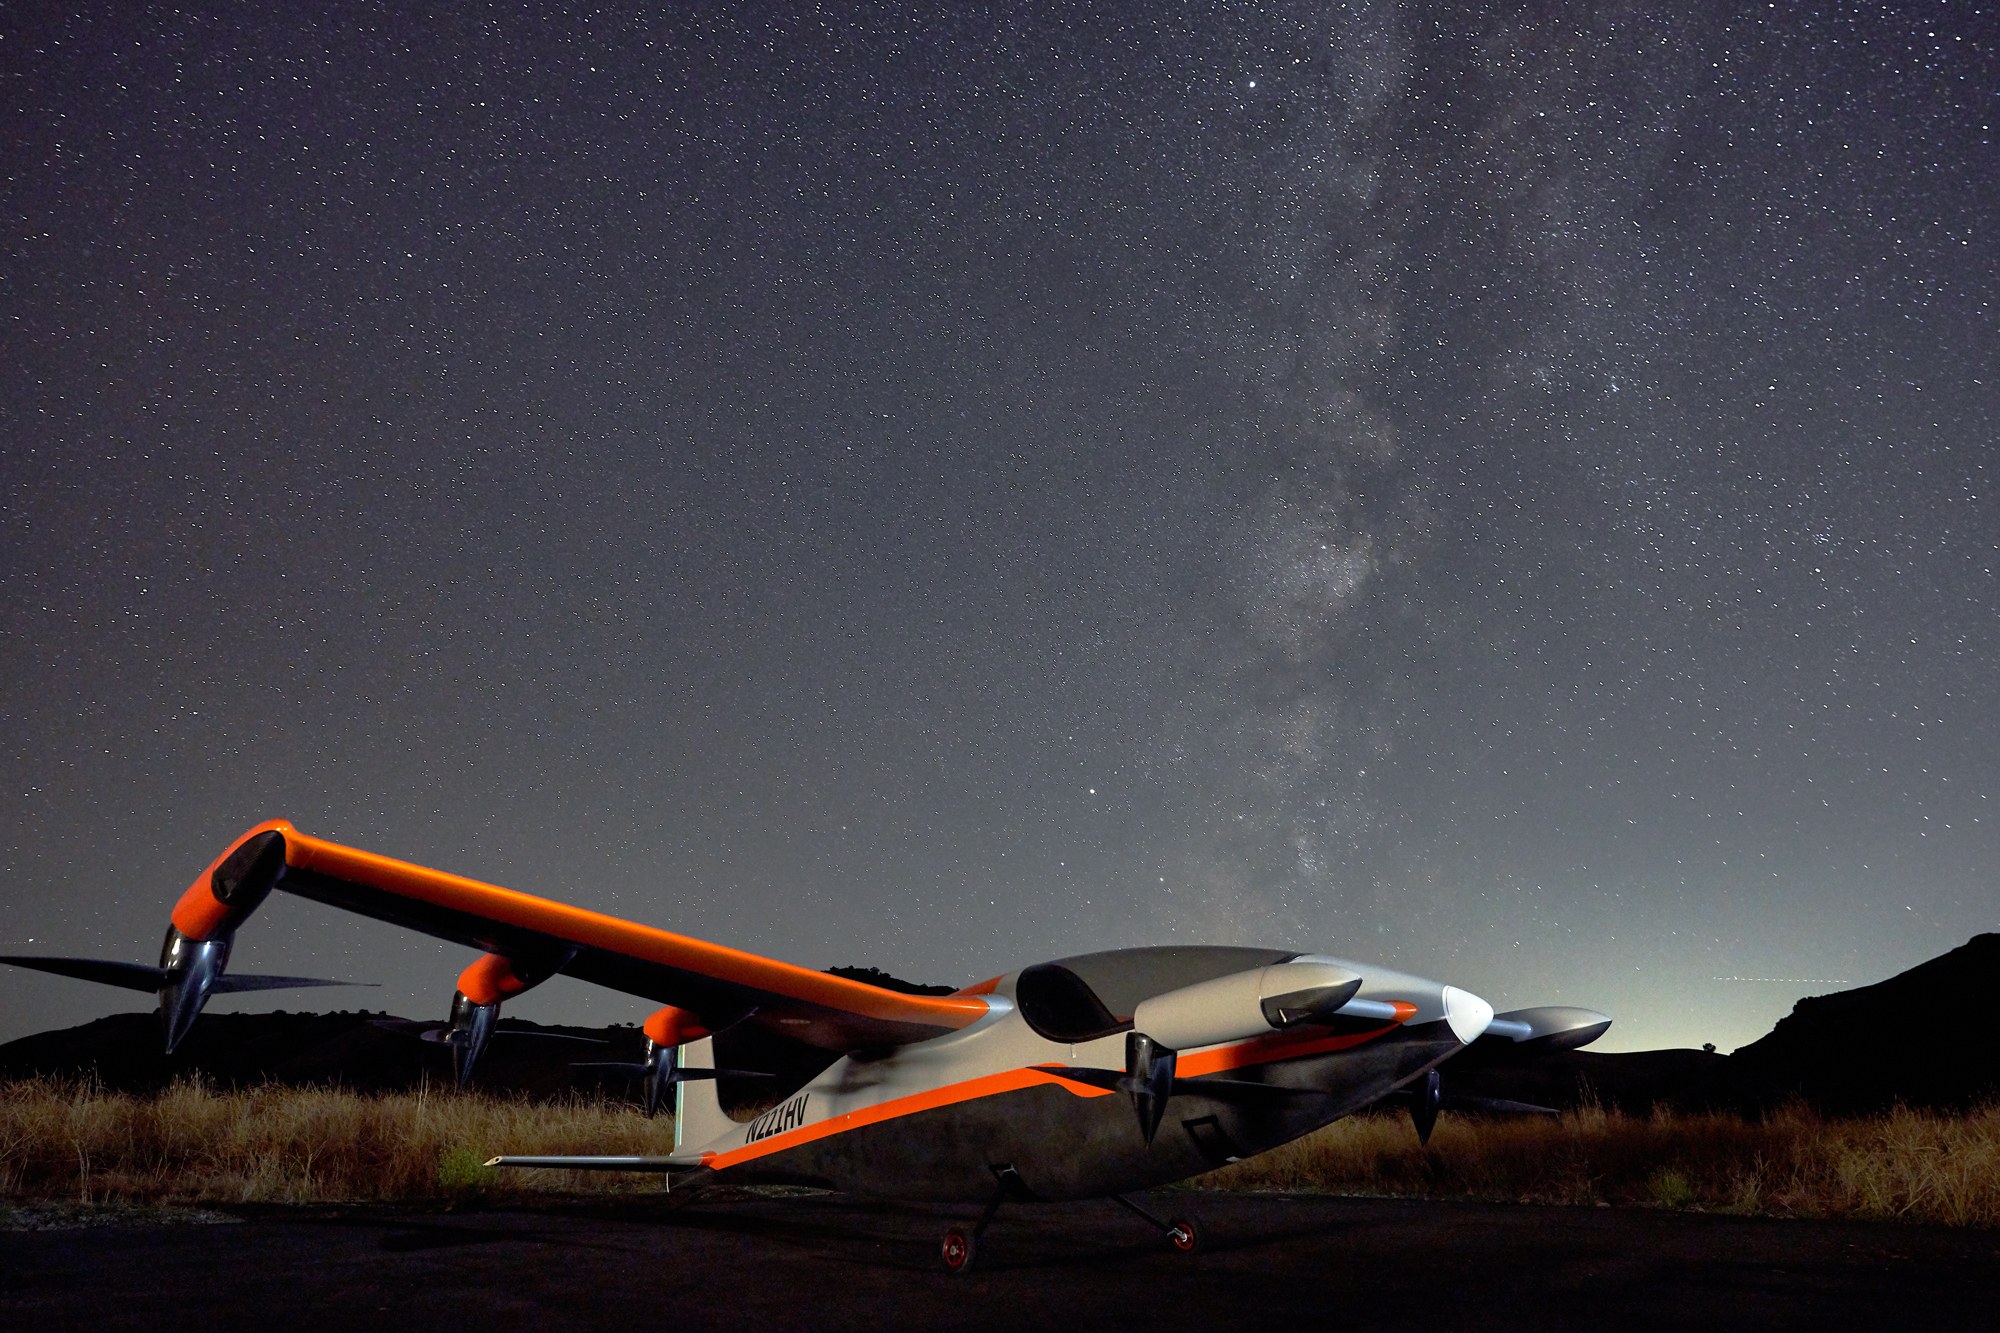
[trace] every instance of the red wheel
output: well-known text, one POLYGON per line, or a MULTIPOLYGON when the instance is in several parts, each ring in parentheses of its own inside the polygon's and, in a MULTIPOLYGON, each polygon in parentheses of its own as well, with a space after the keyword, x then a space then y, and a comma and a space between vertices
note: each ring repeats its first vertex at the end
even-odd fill
POLYGON ((952 1228, 945 1233, 941 1246, 941 1258, 946 1270, 955 1273, 963 1273, 971 1268, 975 1254, 975 1241, 972 1235, 957 1228, 952 1228))
POLYGON ((1200 1241, 1200 1233, 1192 1218, 1170 1219, 1167 1235, 1168 1242, 1177 1252, 1185 1254, 1192 1253, 1198 1249, 1200 1241))

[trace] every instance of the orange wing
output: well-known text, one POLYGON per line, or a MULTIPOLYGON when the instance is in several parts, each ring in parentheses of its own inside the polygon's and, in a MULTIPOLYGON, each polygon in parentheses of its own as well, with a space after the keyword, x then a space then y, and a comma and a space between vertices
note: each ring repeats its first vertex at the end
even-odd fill
POLYGON ((174 908, 173 925, 196 941, 232 930, 270 887, 506 957, 520 973, 565 975, 691 1011, 712 1031, 748 1018, 815 1046, 838 1051, 919 1041, 966 1027, 988 1011, 977 997, 907 995, 305 835, 281 819, 252 828, 196 879, 174 908))

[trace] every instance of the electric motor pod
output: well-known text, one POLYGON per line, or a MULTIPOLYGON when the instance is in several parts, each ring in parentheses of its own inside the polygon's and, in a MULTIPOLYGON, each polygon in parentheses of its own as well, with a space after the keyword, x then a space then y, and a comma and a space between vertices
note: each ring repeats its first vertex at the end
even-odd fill
POLYGON ((208 872, 196 880, 178 900, 172 914, 172 927, 190 940, 206 941, 231 935, 264 900, 287 871, 287 846, 282 831, 267 829, 246 838, 218 860, 208 872))
POLYGON ((1162 1046, 1176 1051, 1262 1036, 1304 1022, 1331 1017, 1359 991, 1364 978, 1346 967, 1315 960, 1295 960, 1235 973, 1157 995, 1141 1002, 1133 1016, 1133 1028, 1162 1046))
POLYGON ((197 1018, 217 980, 223 975, 231 949, 232 935, 225 933, 206 939, 193 939, 169 925, 163 944, 160 963, 161 979, 158 996, 167 1053, 172 1054, 197 1018))
POLYGON ((1540 1006, 1509 1011, 1495 1016, 1485 1031, 1493 1037, 1507 1039, 1519 1046, 1548 1050, 1576 1049, 1593 1041, 1608 1029, 1612 1021, 1608 1016, 1592 1010, 1569 1006, 1540 1006))

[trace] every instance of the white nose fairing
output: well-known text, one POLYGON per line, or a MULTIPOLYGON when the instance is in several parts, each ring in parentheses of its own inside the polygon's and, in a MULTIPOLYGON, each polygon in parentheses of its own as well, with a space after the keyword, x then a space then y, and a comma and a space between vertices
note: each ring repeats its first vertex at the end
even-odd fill
POLYGON ((1491 1005, 1478 995, 1447 985, 1442 988, 1442 999, 1447 1025, 1462 1044, 1470 1045, 1484 1033, 1493 1020, 1494 1011, 1491 1005))

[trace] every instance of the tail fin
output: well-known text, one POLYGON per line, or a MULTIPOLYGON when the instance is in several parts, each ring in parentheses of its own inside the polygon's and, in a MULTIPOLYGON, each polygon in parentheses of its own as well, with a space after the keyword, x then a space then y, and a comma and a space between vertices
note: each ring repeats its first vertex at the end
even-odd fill
MULTIPOLYGON (((675 1083, 675 1154, 700 1150, 712 1141, 737 1128, 737 1124, 721 1108, 718 1093, 718 1080, 712 1077, 680 1080, 675 1083)), ((714 1064, 713 1038, 704 1038, 679 1047, 681 1067, 686 1068, 712 1068, 714 1064)))

